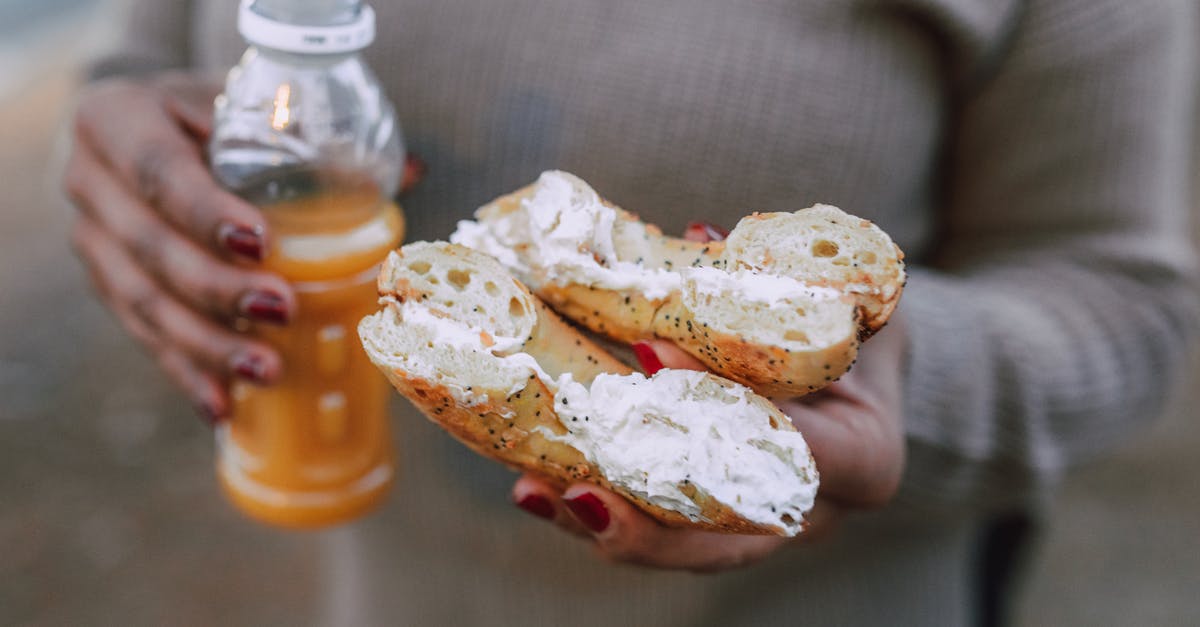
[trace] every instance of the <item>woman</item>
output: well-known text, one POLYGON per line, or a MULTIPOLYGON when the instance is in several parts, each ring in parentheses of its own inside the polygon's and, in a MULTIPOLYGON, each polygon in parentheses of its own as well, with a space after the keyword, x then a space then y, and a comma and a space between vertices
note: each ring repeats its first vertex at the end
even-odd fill
MULTIPOLYGON (((825 201, 879 223, 906 250, 912 276, 892 328, 867 344, 858 369, 820 398, 783 404, 812 444, 824 482, 816 535, 808 543, 665 530, 603 489, 576 485, 561 494, 530 476, 516 482, 452 442, 405 405, 397 414, 403 477, 387 512, 320 539, 328 545, 324 606, 331 622, 351 624, 764 624, 815 620, 823 624, 961 624, 997 615, 987 596, 1007 561, 976 559, 995 520, 1033 510, 1065 465, 1103 449, 1154 416, 1198 326, 1194 256, 1185 235, 1195 23, 1190 3, 1154 0, 759 0, 743 3, 558 0, 376 1, 380 38, 367 53, 405 124, 409 148, 429 162, 429 175, 404 198, 412 240, 444 238, 474 207, 555 167, 578 173, 611 199, 672 231, 698 220, 729 226, 747 211, 791 210, 825 201), (508 498, 574 534, 548 535, 545 526, 517 516, 508 498), (588 548, 613 561, 650 565, 658 570, 621 569, 588 556, 588 548), (678 570, 725 572, 697 579, 678 570)), ((95 65, 96 82, 82 99, 66 187, 80 209, 74 242, 108 305, 206 415, 219 420, 227 411, 226 383, 235 376, 270 382, 282 366, 270 347, 234 333, 226 322, 241 315, 285 325, 295 300, 284 281, 254 268, 268 234, 255 210, 215 187, 201 159, 216 71, 229 67, 243 47, 234 30, 235 1, 137 2, 122 47, 95 65)), ((672 347, 656 342, 638 350, 647 360, 690 366, 672 347)))

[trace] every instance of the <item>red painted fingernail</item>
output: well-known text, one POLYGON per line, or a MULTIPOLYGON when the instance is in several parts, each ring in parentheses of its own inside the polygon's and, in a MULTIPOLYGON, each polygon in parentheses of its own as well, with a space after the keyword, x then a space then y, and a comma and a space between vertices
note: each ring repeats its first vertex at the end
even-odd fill
POLYGON ((584 492, 573 498, 564 500, 565 503, 579 521, 595 533, 602 533, 610 525, 610 514, 601 500, 590 492, 584 492))
POLYGON ((664 367, 662 363, 653 349, 647 342, 636 342, 632 344, 632 349, 636 357, 647 375, 653 375, 664 367))
POLYGON ((257 320, 279 324, 286 324, 288 320, 288 314, 284 300, 276 294, 264 291, 254 291, 245 295, 238 305, 243 315, 257 320))
POLYGON ((721 227, 705 221, 694 221, 688 223, 685 229, 685 239, 692 241, 706 242, 713 241, 722 241, 728 237, 729 231, 721 227))
POLYGON ((261 261, 264 254, 264 245, 261 227, 252 227, 223 223, 218 230, 218 239, 223 246, 232 252, 255 261, 261 261))
POLYGON ((553 504, 546 498, 536 494, 528 494, 515 503, 518 507, 540 518, 547 519, 553 519, 555 515, 555 510, 553 504))
POLYGON ((428 170, 427 164, 416 155, 410 153, 406 156, 400 189, 401 192, 408 191, 423 179, 428 170))
POLYGON ((266 363, 257 355, 246 354, 235 357, 233 369, 238 376, 259 383, 266 383, 266 363))

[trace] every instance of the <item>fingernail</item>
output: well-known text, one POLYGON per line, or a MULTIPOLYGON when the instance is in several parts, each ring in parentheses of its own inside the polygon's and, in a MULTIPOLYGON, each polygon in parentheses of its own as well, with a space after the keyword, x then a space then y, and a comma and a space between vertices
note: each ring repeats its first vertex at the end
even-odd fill
POLYGON ((241 312, 246 316, 256 320, 285 325, 288 321, 288 313, 283 298, 273 293, 265 291, 254 291, 245 295, 239 304, 241 312))
POLYGON ((233 369, 238 376, 251 381, 259 383, 265 383, 267 379, 266 374, 266 364, 259 356, 250 354, 244 354, 235 358, 233 369))
POLYGON ((528 494, 515 503, 518 507, 540 518, 547 519, 553 519, 555 515, 555 511, 552 503, 546 498, 536 494, 528 494))
POLYGON ((565 503, 577 519, 594 533, 601 533, 610 525, 610 514, 600 499, 590 492, 584 492, 572 498, 564 500, 565 503))
POLYGON ((653 375, 664 367, 662 363, 653 349, 647 342, 636 342, 632 344, 632 349, 636 357, 647 375, 653 375))
POLYGON ((254 261, 262 261, 264 248, 261 227, 248 227, 224 222, 218 229, 218 238, 221 244, 233 253, 246 257, 254 261))
POLYGON ((721 227, 705 221, 694 221, 688 223, 685 229, 685 239, 693 241, 722 241, 728 237, 729 231, 721 227))
POLYGON ((209 427, 215 427, 217 423, 221 421, 221 415, 214 406, 207 402, 202 402, 196 405, 196 411, 202 421, 209 427))
POLYGON ((400 190, 405 191, 409 190, 422 180, 428 170, 427 164, 416 155, 409 153, 406 157, 402 176, 402 180, 400 190))

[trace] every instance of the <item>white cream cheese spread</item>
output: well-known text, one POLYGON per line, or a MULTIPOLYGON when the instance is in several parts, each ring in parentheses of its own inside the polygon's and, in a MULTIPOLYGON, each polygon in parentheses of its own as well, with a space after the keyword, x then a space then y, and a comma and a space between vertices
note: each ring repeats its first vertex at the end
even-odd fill
POLYGON ((604 472, 607 479, 655 505, 681 513, 693 520, 701 519, 700 507, 682 490, 689 485, 713 497, 749 521, 781 527, 791 536, 800 531, 803 515, 811 509, 817 492, 818 474, 803 436, 795 431, 772 428, 766 409, 751 402, 752 391, 741 385, 722 386, 705 373, 685 370, 662 370, 649 380, 642 375, 599 375, 588 388, 565 376, 560 379, 555 408, 561 422, 569 431, 564 435, 542 434, 575 447, 604 472))
POLYGON ((507 389, 506 395, 510 395, 524 388, 531 373, 550 384, 555 381, 540 366, 532 356, 522 352, 503 354, 521 347, 522 339, 492 336, 494 341, 490 347, 484 345, 482 330, 433 314, 424 306, 411 302, 400 303, 390 296, 379 299, 387 305, 383 310, 364 318, 360 325, 360 336, 375 358, 383 360, 425 379, 445 385, 453 398, 464 407, 472 407, 488 401, 487 394, 476 388, 495 386, 507 389), (458 383, 461 373, 440 371, 434 364, 448 362, 465 369, 483 364, 492 385, 464 386, 458 383), (402 352, 389 350, 384 344, 402 348, 402 352), (377 341, 371 329, 385 337, 377 341), (479 356, 487 356, 488 362, 478 362, 479 356), (440 358, 432 358, 431 353, 440 353, 440 358))
POLYGON ((661 299, 678 289, 680 281, 678 273, 659 268, 649 268, 618 257, 613 238, 614 223, 620 217, 616 210, 604 204, 594 190, 572 174, 550 170, 541 175, 531 196, 522 200, 520 209, 481 223, 461 220, 449 241, 491 254, 535 288, 544 283, 589 285, 614 290, 638 289, 649 299, 661 299))
POLYGON ((794 300, 813 301, 836 300, 842 297, 841 292, 833 288, 809 285, 792 278, 744 269, 731 272, 709 267, 682 268, 681 273, 684 282, 690 284, 696 293, 746 302, 762 303, 772 307, 785 305, 794 300))

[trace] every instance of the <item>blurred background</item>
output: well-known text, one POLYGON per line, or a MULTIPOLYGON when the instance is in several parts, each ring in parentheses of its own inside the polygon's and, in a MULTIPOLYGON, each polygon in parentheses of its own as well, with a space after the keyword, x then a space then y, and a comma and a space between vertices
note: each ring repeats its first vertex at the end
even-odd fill
MULTIPOLYGON (((68 250, 66 234, 71 215, 56 178, 80 63, 114 34, 104 0, 0 0, 0 238, 0 516, 0 625, 161 624, 306 624, 316 562, 314 535, 270 531, 244 520, 220 498, 213 475, 211 434, 91 296, 80 267, 68 250)), ((1052 508, 1049 531, 1021 588, 1018 625, 1200 625, 1200 489, 1196 485, 1200 470, 1199 377, 1193 374, 1169 415, 1108 458, 1072 472, 1052 508)))

